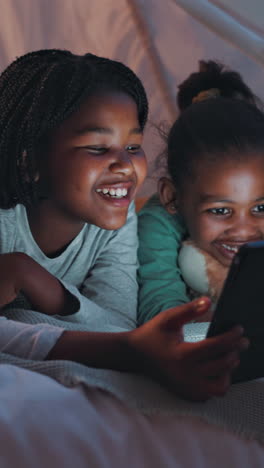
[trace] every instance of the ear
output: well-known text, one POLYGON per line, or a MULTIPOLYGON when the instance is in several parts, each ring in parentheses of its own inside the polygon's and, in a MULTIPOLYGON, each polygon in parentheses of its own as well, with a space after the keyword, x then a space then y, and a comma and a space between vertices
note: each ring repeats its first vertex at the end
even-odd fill
MULTIPOLYGON (((24 169, 26 172, 27 162, 27 151, 25 150, 23 150, 22 155, 22 161, 20 162, 17 161, 17 166, 19 166, 21 165, 24 169)), ((36 171, 33 179, 35 183, 36 182, 39 180, 39 173, 40 172, 36 171)), ((26 179, 28 183, 29 181, 29 179, 27 175, 26 174, 26 179)))
POLYGON ((38 182, 40 178, 39 172, 36 172, 34 176, 34 182, 38 182))
POLYGON ((159 179, 158 184, 158 192, 161 204, 162 204, 169 214, 173 214, 172 215, 176 213, 178 209, 178 200, 177 191, 172 181, 166 177, 163 177, 159 179))

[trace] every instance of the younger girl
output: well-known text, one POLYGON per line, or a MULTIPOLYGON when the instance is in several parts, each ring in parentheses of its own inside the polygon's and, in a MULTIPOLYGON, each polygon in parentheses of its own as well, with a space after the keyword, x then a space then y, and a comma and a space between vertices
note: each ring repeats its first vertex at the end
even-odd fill
MULTIPOLYGON (((42 358, 71 359, 96 367, 133 371, 143 371, 165 381, 171 388, 187 397, 200 399, 224 392, 228 388, 232 368, 237 365, 239 349, 243 346, 242 331, 237 329, 216 338, 193 345, 176 341, 183 323, 199 315, 208 308, 209 301, 204 299, 180 309, 171 311, 136 330, 137 285, 136 281, 137 251, 136 219, 132 201, 146 174, 146 160, 141 145, 148 109, 146 94, 140 81, 130 69, 120 63, 88 54, 79 57, 63 50, 44 50, 27 54, 13 62, 0 77, 0 158, 1 162, 0 223, 0 306, 4 307, 22 293, 41 324, 46 314, 68 321, 85 324, 89 332, 66 331, 62 334, 56 332, 52 343, 46 341, 41 352, 42 358)), ((9 339, 3 350, 12 353, 9 339)), ((7 307, 4 312, 7 317, 10 312, 7 307)), ((3 319, 1 326, 6 326, 3 319)))
POLYGON ((140 291, 139 318, 142 323, 162 311, 190 300, 186 288, 186 283, 199 293, 213 296, 217 299, 232 259, 240 246, 246 242, 264 239, 264 115, 255 105, 255 98, 237 73, 224 71, 222 67, 213 62, 203 63, 200 72, 192 75, 181 85, 178 100, 182 113, 171 128, 168 136, 167 165, 169 178, 162 178, 159 182, 159 200, 156 196, 145 206, 139 216, 139 231, 140 243, 139 256, 141 265, 139 273, 140 291), (198 249, 185 248, 181 257, 180 268, 178 264, 178 251, 182 241, 187 236, 198 249), (213 286, 208 289, 208 282, 213 286), (182 274, 186 282, 182 281, 182 274))

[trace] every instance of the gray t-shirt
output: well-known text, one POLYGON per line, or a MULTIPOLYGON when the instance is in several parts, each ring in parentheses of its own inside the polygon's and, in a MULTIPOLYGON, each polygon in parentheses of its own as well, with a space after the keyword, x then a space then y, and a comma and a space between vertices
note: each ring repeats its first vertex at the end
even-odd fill
POLYGON ((66 289, 79 300, 79 309, 75 314, 55 317, 76 323, 80 323, 88 325, 92 331, 118 331, 134 329, 136 325, 137 289, 136 273, 137 267, 137 221, 133 202, 130 206, 126 224, 120 229, 115 231, 105 230, 94 225, 86 224, 77 236, 57 258, 48 258, 41 250, 34 240, 28 223, 27 214, 24 206, 20 205, 8 210, 0 210, 0 254, 12 252, 25 252, 52 274, 59 279, 66 289))

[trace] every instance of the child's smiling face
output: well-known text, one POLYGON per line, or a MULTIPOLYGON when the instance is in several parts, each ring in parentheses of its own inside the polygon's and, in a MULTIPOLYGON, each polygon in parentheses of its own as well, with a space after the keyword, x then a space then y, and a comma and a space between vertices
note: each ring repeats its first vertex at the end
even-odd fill
POLYGON ((242 160, 224 157, 221 162, 199 162, 195 168, 193 181, 186 180, 185 188, 179 191, 178 198, 179 211, 184 219, 191 239, 202 249, 209 253, 225 266, 229 266, 239 247, 246 242, 264 240, 264 155, 253 154, 242 160))
POLYGON ((43 156, 39 162, 40 185, 46 199, 42 202, 62 221, 75 224, 86 222, 94 224, 105 229, 119 229, 126 221, 127 213, 129 205, 146 176, 146 158, 141 146, 143 137, 138 120, 138 112, 136 104, 130 96, 120 92, 105 91, 87 98, 78 110, 57 129, 53 136, 48 154, 43 156))

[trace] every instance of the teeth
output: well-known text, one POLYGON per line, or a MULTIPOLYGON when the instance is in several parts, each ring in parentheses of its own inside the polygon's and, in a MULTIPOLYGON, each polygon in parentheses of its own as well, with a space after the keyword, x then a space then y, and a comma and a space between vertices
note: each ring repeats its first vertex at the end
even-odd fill
POLYGON ((127 196, 128 190, 125 188, 119 188, 115 189, 113 188, 107 189, 109 188, 104 188, 102 189, 96 189, 97 194, 98 193, 102 192, 105 196, 106 195, 117 198, 121 198, 127 196))
POLYGON ((230 251, 237 253, 238 251, 238 247, 232 247, 226 244, 222 244, 224 248, 225 248, 230 251))

